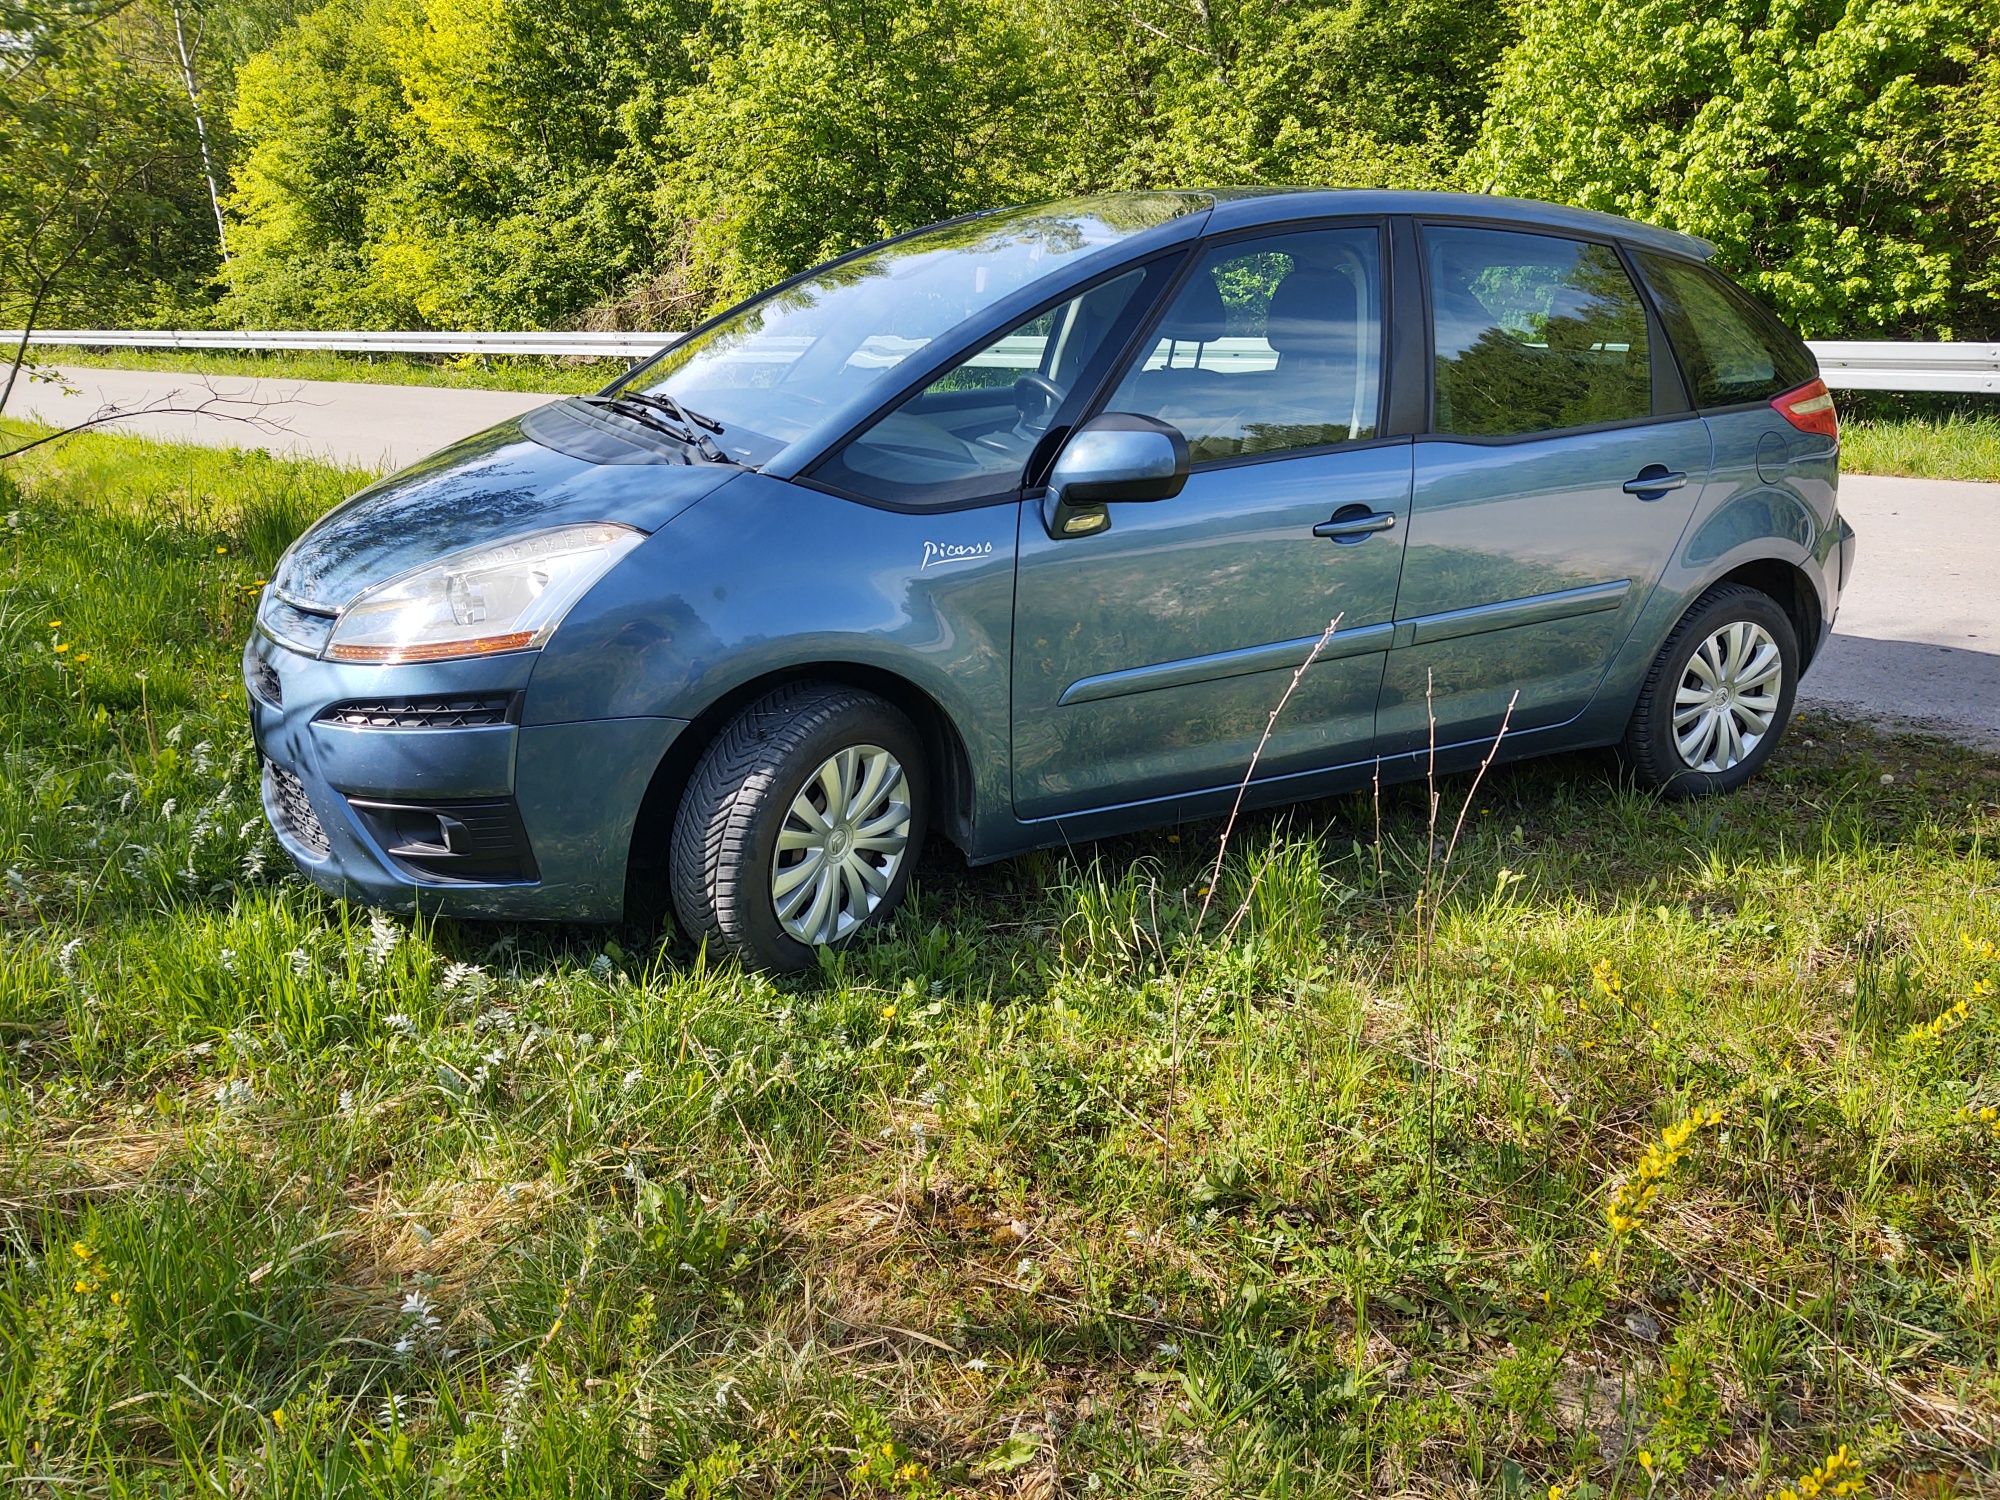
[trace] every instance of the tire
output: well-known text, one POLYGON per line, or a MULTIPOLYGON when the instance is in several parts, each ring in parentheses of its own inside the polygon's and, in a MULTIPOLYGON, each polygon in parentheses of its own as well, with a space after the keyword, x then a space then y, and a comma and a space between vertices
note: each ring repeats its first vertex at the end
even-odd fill
POLYGON ((725 725, 701 756, 678 808, 670 840, 669 879, 675 911, 690 939, 756 967, 791 973, 814 965, 817 947, 843 944, 863 929, 882 925, 902 903, 925 830, 929 783, 920 738, 907 716, 872 693, 833 684, 803 682, 785 685, 747 707, 725 725), (781 898, 794 909, 781 915, 781 898))
POLYGON ((1723 584, 1701 595, 1668 637, 1646 678, 1621 746, 1622 757, 1642 784, 1669 798, 1691 798, 1733 791, 1749 780, 1772 754, 1791 717, 1800 670, 1800 651, 1794 627, 1785 612, 1767 594, 1743 585, 1723 584), (1770 649, 1776 650, 1777 681, 1767 679, 1770 649), (1687 715, 1677 726, 1676 713, 1687 715))

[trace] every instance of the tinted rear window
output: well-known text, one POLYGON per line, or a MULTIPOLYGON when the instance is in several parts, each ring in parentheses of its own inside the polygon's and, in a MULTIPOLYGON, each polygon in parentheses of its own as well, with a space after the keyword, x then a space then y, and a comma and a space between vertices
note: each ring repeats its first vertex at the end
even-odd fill
POLYGON ((1428 225, 1424 230, 1434 342, 1433 425, 1438 432, 1484 436, 1532 434, 1648 417, 1653 404, 1646 318, 1637 293, 1615 251, 1606 246, 1536 233, 1428 225))
POLYGON ((1765 400, 1809 382, 1818 375, 1816 362, 1797 336, 1735 286, 1708 267, 1642 250, 1636 257, 1653 294, 1697 407, 1718 407, 1765 400))

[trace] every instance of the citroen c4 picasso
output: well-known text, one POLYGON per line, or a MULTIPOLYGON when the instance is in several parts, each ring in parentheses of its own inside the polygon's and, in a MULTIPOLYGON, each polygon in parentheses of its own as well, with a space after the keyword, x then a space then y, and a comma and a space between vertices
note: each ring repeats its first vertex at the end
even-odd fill
POLYGON ((1380 192, 1225 191, 1113 195, 975 215, 903 236, 809 271, 705 323, 595 396, 557 401, 391 476, 328 514, 293 544, 263 598, 244 660, 269 818, 297 865, 321 887, 371 903, 482 918, 618 919, 633 871, 663 873, 688 934, 754 964, 789 970, 895 911, 928 828, 975 861, 1225 810, 1294 671, 1312 661, 1256 764, 1250 799, 1273 804, 1439 768, 1580 747, 1618 745, 1637 780, 1675 797, 1733 790, 1772 754, 1853 562, 1853 535, 1836 510, 1837 418, 1806 346, 1711 266, 1702 241, 1600 214, 1487 197, 1380 192))

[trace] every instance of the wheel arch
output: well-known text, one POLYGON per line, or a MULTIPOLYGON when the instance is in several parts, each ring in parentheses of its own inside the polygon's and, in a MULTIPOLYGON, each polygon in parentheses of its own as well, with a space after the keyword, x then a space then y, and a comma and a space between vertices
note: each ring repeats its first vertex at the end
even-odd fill
POLYGON ((1765 594, 1783 610, 1794 629, 1799 647, 1801 672, 1810 664, 1820 644, 1824 618, 1819 592, 1810 575, 1799 564, 1777 557, 1764 557, 1743 562, 1709 581, 1689 604, 1689 609, 1713 588, 1726 584, 1741 584, 1765 594))
POLYGON ((673 819, 698 761, 716 735, 740 710, 785 683, 811 681, 849 686, 876 694, 908 716, 922 739, 928 768, 935 782, 932 824, 963 850, 971 844, 974 814, 974 781, 969 754, 960 730, 947 711, 930 693, 894 671, 861 663, 831 660, 798 664, 759 675, 729 689, 701 710, 668 748, 654 772, 635 821, 627 856, 628 892, 633 879, 664 868, 673 819))

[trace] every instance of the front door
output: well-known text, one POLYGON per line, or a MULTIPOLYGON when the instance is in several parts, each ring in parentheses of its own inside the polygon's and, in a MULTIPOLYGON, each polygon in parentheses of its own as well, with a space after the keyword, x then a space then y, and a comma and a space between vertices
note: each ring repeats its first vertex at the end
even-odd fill
POLYGON ((1038 499, 1022 504, 1013 655, 1013 759, 1016 814, 1036 819, 1235 786, 1256 756, 1259 779, 1299 775, 1369 758, 1407 524, 1412 460, 1409 440, 1378 440, 1382 381, 1383 227, 1371 222, 1221 241, 1201 255, 1104 406, 1173 422, 1188 438, 1194 466, 1183 492, 1167 502, 1110 504, 1110 526, 1090 536, 1050 538, 1038 499), (1258 745, 1296 670, 1314 658, 1259 756, 1258 745))
POLYGON ((1443 746, 1564 723, 1586 708, 1674 551, 1712 464, 1707 426, 1686 407, 1655 330, 1615 248, 1605 244, 1512 230, 1430 225, 1421 230, 1435 341, 1431 431, 1416 444, 1413 504, 1391 651, 1376 726, 1386 754, 1443 746))

